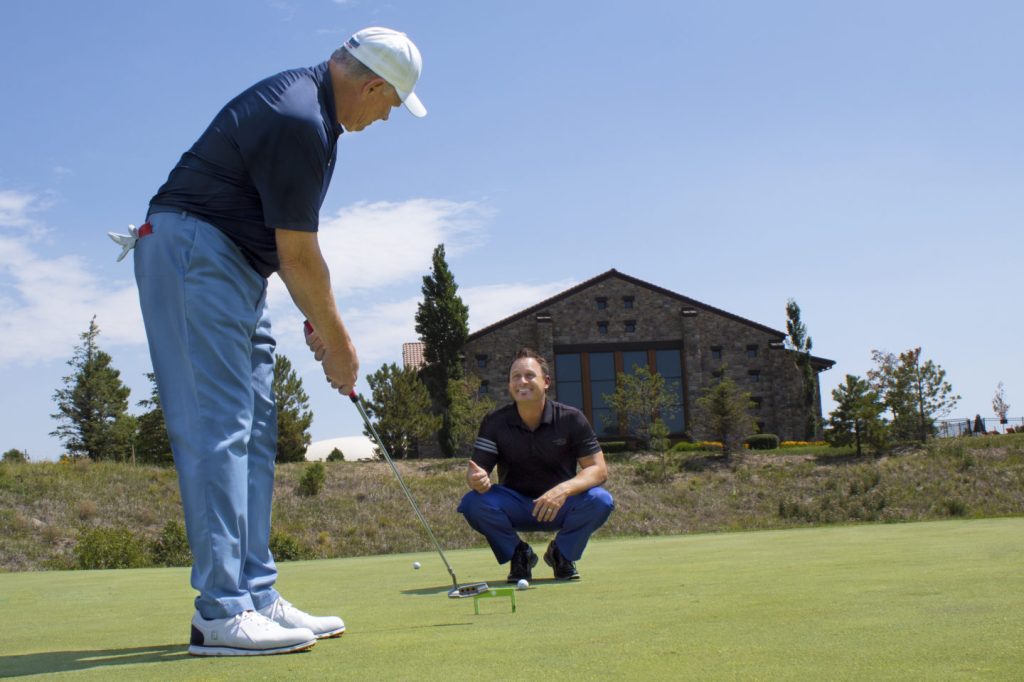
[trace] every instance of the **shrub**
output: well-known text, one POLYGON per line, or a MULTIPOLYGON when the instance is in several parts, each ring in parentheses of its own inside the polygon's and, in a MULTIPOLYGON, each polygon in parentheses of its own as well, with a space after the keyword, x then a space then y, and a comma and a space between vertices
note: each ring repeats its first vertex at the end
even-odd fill
POLYGON ((287 561, 303 559, 309 557, 311 553, 299 539, 292 535, 284 531, 274 531, 271 535, 269 544, 272 555, 276 561, 287 561))
POLYGON ((681 441, 671 446, 671 451, 676 452, 689 452, 696 451, 701 449, 700 445, 701 444, 687 441, 681 441))
POLYGON ((13 448, 3 453, 2 460, 5 463, 25 463, 29 461, 29 457, 27 452, 14 448, 13 448))
POLYGON ((181 566, 190 566, 193 561, 189 546, 185 529, 181 521, 173 520, 167 522, 157 537, 150 545, 150 553, 153 565, 174 567, 181 566))
POLYGON ((118 528, 97 528, 89 531, 81 538, 75 548, 75 566, 80 569, 146 568, 150 564, 144 541, 128 528, 120 527, 118 528))
POLYGON ((772 450, 779 448, 779 439, 777 435, 773 434, 756 434, 747 438, 745 443, 750 449, 759 450, 772 450))
POLYGON ((344 457, 343 452, 339 448, 335 447, 331 451, 326 458, 326 462, 344 461, 344 457))
POLYGON ((320 493, 324 485, 326 477, 326 469, 323 462, 314 462, 305 468, 300 478, 298 489, 298 494, 302 496, 314 497, 320 493))

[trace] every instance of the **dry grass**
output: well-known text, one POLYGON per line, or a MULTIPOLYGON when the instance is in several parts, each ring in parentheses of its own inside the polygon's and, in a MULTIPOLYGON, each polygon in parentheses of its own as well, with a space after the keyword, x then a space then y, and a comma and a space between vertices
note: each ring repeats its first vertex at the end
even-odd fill
MULTIPOLYGON (((728 461, 707 452, 671 453, 665 462, 650 454, 618 455, 611 461, 608 488, 616 498, 617 508, 600 536, 664 535, 861 522, 898 522, 955 517, 976 518, 1024 514, 1024 434, 933 441, 925 447, 867 459, 825 451, 801 452, 799 448, 745 453, 728 461)), ((155 538, 168 520, 182 518, 174 470, 106 463, 0 464, 0 570, 17 571, 72 567, 76 541, 88 530, 99 527, 126 527, 147 540, 155 538)), ((274 516, 275 534, 300 558, 326 558, 432 550, 431 544, 385 462, 328 463, 324 488, 316 498, 297 494, 304 463, 278 467, 274 516)), ((412 460, 397 463, 439 541, 447 549, 482 547, 483 541, 454 510, 464 490, 464 460, 412 460)), ((547 538, 532 534, 526 539, 536 545, 547 538)))

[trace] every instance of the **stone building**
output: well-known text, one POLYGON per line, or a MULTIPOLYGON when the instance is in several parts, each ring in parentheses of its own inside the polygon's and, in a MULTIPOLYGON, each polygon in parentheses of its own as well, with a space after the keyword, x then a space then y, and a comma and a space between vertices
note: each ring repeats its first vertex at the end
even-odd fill
MULTIPOLYGON (((674 437, 682 437, 686 432, 694 402, 715 380, 723 364, 728 375, 753 396, 755 418, 762 433, 776 433, 782 440, 804 440, 807 417, 801 400, 802 375, 795 362, 795 353, 784 348, 785 333, 630 276, 612 269, 561 293, 471 334, 465 348, 466 370, 481 378, 481 390, 503 405, 507 400, 507 373, 513 353, 521 346, 533 347, 549 360, 553 381, 549 396, 582 409, 602 440, 621 437, 620 424, 601 396, 614 391, 617 373, 630 371, 637 363, 661 374, 677 398, 678 414, 667 422, 674 437)), ((831 360, 811 356, 815 377, 835 364, 831 360)), ((815 385, 815 415, 821 416, 820 389, 815 385)))

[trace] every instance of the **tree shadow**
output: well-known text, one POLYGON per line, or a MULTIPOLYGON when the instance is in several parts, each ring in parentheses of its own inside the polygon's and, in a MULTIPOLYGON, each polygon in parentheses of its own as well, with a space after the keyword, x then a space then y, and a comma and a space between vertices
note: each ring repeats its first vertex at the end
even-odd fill
POLYGON ((187 644, 180 643, 131 648, 97 650, 59 651, 9 655, 0 655, 0 678, 86 670, 111 666, 175 661, 190 658, 187 652, 187 644))

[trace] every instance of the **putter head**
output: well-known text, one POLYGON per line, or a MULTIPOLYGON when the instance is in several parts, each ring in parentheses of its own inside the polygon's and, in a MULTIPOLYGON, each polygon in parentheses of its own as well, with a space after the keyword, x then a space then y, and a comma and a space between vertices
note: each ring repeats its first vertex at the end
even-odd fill
POLYGON ((489 591, 489 586, 484 582, 474 583, 456 587, 450 590, 448 594, 449 598, 465 598, 474 596, 489 591))

